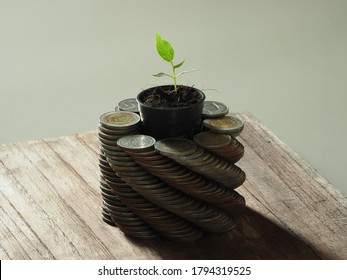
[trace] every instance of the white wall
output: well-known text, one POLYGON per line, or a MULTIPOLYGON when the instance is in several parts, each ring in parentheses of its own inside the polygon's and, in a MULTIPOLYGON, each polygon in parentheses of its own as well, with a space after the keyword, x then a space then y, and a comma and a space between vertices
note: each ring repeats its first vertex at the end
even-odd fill
POLYGON ((157 55, 155 49, 155 33, 159 32, 175 46, 177 60, 186 59, 186 67, 200 70, 181 78, 181 83, 188 83, 204 89, 209 99, 224 101, 235 111, 250 111, 338 188, 347 194, 346 174, 347 113, 345 109, 347 98, 347 1, 329 0, 274 0, 234 1, 228 0, 194 1, 180 0, 172 1, 68 0, 0 0, 0 128, 0 143, 64 135, 95 128, 100 114, 112 110, 119 100, 135 96, 143 88, 156 84, 170 82, 152 77, 153 73, 170 69, 157 55))

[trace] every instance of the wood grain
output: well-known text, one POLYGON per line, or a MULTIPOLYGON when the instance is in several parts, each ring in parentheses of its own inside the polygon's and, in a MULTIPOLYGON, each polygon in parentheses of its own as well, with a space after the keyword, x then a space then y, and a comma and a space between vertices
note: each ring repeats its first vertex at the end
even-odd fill
POLYGON ((95 131, 80 133, 72 136, 0 145, 0 259, 347 259, 347 205, 346 198, 251 115, 244 113, 238 115, 247 123, 239 139, 245 147, 245 156, 238 164, 247 174, 247 181, 237 189, 246 199, 248 205, 244 214, 240 216, 237 228, 228 234, 208 234, 198 241, 191 244, 172 243, 162 239, 144 241, 127 238, 116 228, 105 224, 101 219, 101 199, 99 190, 98 143, 95 131))

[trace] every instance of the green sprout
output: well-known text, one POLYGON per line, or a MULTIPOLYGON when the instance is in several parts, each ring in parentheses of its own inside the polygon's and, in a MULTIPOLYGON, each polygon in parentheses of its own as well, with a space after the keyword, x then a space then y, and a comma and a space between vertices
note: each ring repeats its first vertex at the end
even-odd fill
POLYGON ((156 46, 158 53, 163 59, 171 64, 172 70, 172 75, 165 73, 161 72, 157 74, 153 75, 156 77, 161 77, 166 76, 172 78, 173 80, 174 88, 176 94, 177 92, 177 78, 183 74, 195 71, 198 69, 192 69, 183 71, 176 75, 176 69, 180 67, 184 64, 185 60, 175 65, 173 62, 174 56, 174 50, 170 43, 162 38, 158 32, 156 35, 156 46))

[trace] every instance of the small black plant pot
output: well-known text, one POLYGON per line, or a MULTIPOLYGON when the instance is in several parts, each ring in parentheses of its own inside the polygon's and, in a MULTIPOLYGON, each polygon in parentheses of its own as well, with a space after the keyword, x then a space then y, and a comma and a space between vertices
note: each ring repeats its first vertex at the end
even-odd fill
POLYGON ((181 137, 192 138, 201 128, 203 103, 205 99, 205 94, 200 90, 192 87, 184 86, 178 86, 179 90, 183 91, 187 91, 186 95, 194 96, 194 99, 184 102, 186 98, 182 97, 183 102, 177 102, 177 100, 173 100, 171 104, 169 101, 165 107, 155 105, 157 101, 163 97, 165 93, 170 92, 169 97, 173 97, 175 98, 172 85, 163 85, 165 86, 153 87, 145 90, 139 93, 137 97, 141 119, 145 133, 153 137, 158 140, 169 137, 181 137), (153 97, 153 93, 155 93, 153 102, 148 102, 148 98, 153 97))

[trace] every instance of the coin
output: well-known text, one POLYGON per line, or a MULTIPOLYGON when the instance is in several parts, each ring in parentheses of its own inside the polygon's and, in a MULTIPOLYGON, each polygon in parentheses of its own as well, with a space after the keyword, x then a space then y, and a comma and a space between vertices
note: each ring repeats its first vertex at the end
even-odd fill
POLYGON ((239 135, 242 130, 244 126, 244 122, 238 118, 231 116, 223 116, 225 117, 217 118, 213 118, 205 119, 203 122, 203 126, 204 126, 209 129, 213 132, 218 133, 227 133, 232 135, 236 137, 238 135, 239 135))
POLYGON ((115 140, 109 140, 99 136, 98 138, 101 145, 112 146, 116 146, 117 139, 115 140))
POLYGON ((112 165, 119 166, 127 166, 132 167, 139 166, 129 157, 108 157, 108 160, 107 160, 111 167, 112 165))
POLYGON ((117 227, 116 223, 112 220, 112 217, 104 215, 102 215, 102 220, 106 223, 111 226, 113 226, 117 227))
POLYGON ((221 102, 215 101, 204 101, 202 115, 203 113, 203 117, 206 118, 221 117, 225 115, 229 112, 229 110, 228 106, 227 106, 221 102))
POLYGON ((161 154, 171 157, 169 156, 177 157, 190 155, 196 151, 197 147, 196 143, 189 139, 183 138, 168 138, 157 141, 154 145, 155 149, 161 153, 161 154))
POLYGON ((138 105, 136 98, 131 98, 123 100, 118 103, 118 109, 124 111, 128 111, 132 112, 137 113, 139 112, 138 105))
POLYGON ((137 134, 135 135, 131 135, 125 136, 119 139, 118 138, 117 145, 120 147, 126 150, 136 151, 141 152, 149 150, 152 148, 156 141, 153 137, 146 135, 137 134))
POLYGON ((101 141, 100 144, 102 150, 103 150, 106 155, 109 152, 122 152, 124 151, 115 144, 111 145, 102 143, 101 141))
POLYGON ((140 117, 136 113, 124 111, 112 111, 101 115, 100 119, 100 123, 107 128, 112 129, 128 129, 132 128, 140 123, 140 117))
MULTIPOLYGON (((206 144, 205 148, 208 150, 221 157, 225 158, 229 161, 233 163, 235 163, 241 159, 243 157, 244 153, 244 146, 238 141, 233 137, 231 137, 232 139, 231 143, 228 145, 224 147, 211 147, 213 146, 208 147, 206 144)), ((215 134, 218 135, 228 135, 226 134, 215 134)))
POLYGON ((139 129, 138 125, 127 129, 121 128, 123 129, 112 128, 108 128, 104 126, 101 124, 99 124, 98 127, 98 132, 104 133, 102 135, 104 138, 106 134, 109 138, 115 139, 116 137, 117 139, 125 135, 135 134, 138 133, 139 129))
POLYGON ((193 139, 197 144, 206 149, 212 149, 224 147, 228 146, 231 142, 232 140, 230 135, 226 134, 218 134, 207 131, 206 132, 202 132, 195 135, 193 139))

